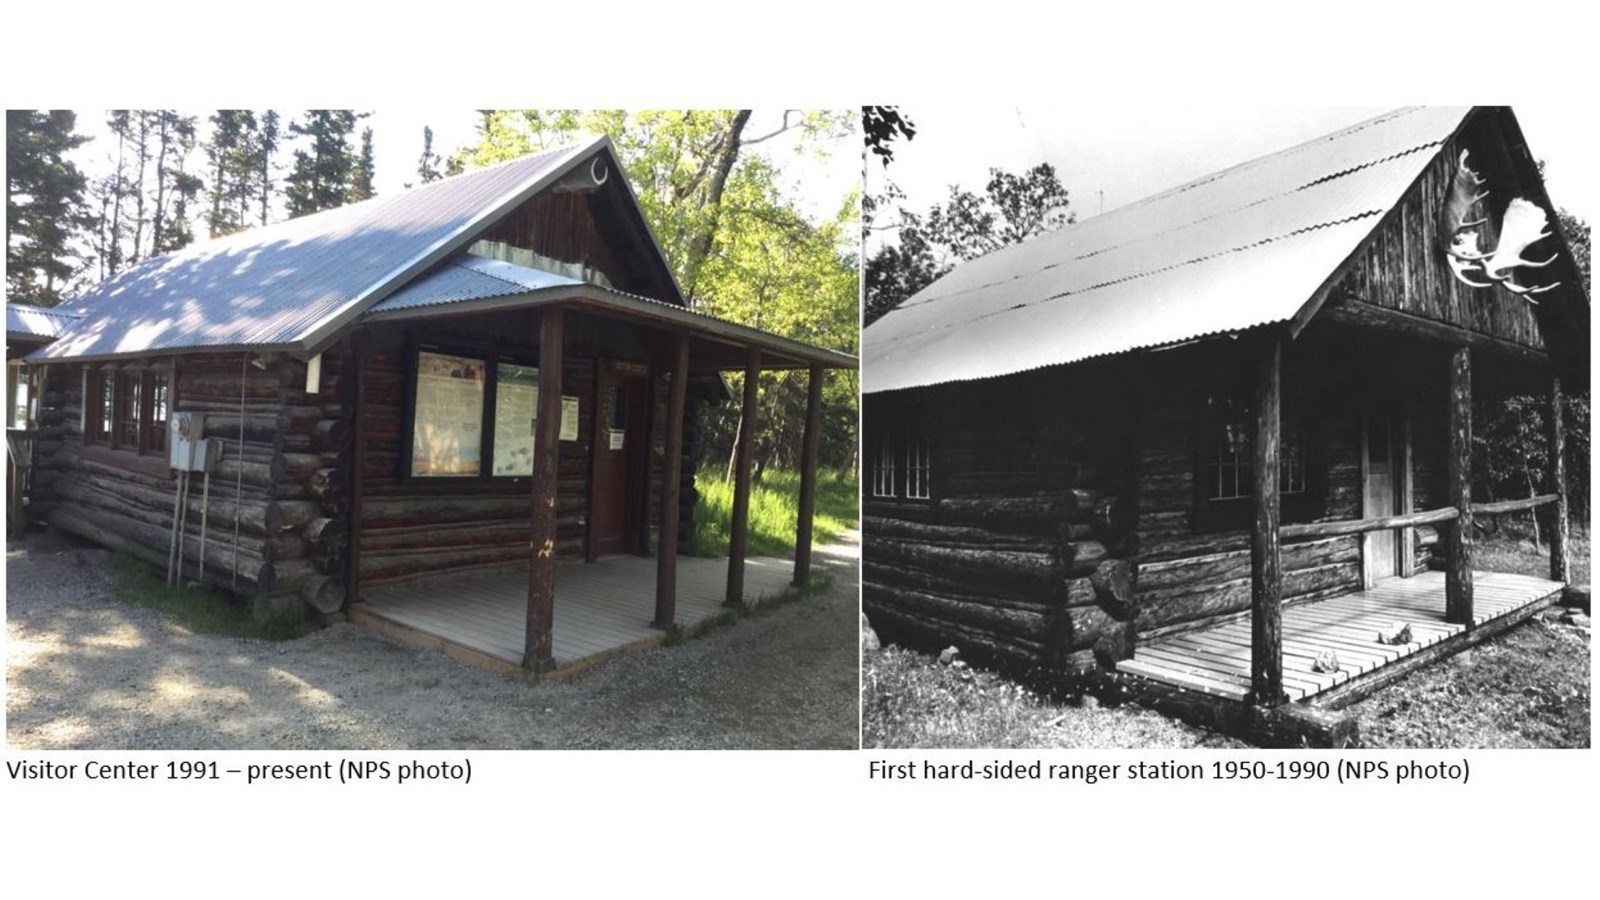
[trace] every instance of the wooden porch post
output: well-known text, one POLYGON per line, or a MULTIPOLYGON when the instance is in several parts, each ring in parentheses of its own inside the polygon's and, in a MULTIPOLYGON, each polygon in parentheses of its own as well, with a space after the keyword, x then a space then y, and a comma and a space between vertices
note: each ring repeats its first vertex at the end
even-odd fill
POLYGON ((1254 512, 1251 538, 1252 632, 1252 682, 1254 703, 1273 707, 1284 702, 1281 635, 1280 495, 1279 491, 1281 374, 1282 338, 1274 335, 1261 360, 1254 392, 1255 424, 1253 446, 1253 463, 1255 475, 1254 512))
POLYGON ((761 358, 760 350, 752 347, 748 352, 743 391, 741 421, 736 447, 735 488, 730 529, 729 564, 725 606, 739 606, 743 604, 743 580, 747 541, 748 515, 753 446, 753 432, 756 426, 758 380, 761 358))
POLYGON ((552 635, 559 437, 562 412, 562 375, 564 340, 564 312, 559 306, 542 311, 540 327, 539 388, 531 488, 529 578, 523 669, 534 672, 547 672, 553 668, 552 635))
POLYGON ((1551 469, 1551 489, 1556 495, 1550 539, 1551 561, 1550 568, 1551 580, 1567 584, 1570 575, 1567 482, 1564 456, 1565 436, 1562 383, 1559 375, 1552 377, 1551 406, 1549 417, 1549 449, 1551 469))
POLYGON ((820 436, 820 409, 825 370, 819 366, 812 366, 809 372, 807 408, 802 447, 800 492, 796 537, 794 585, 803 589, 808 586, 812 544, 816 481, 820 436))
POLYGON ((1471 413, 1471 352, 1469 347, 1458 347, 1451 356, 1449 372, 1449 412, 1448 499, 1458 511, 1456 521, 1449 527, 1446 539, 1446 621, 1471 628, 1473 620, 1472 525, 1470 473, 1471 413))
POLYGON ((652 627, 669 631, 675 628, 676 571, 683 436, 683 424, 689 361, 689 340, 687 334, 680 334, 677 340, 672 368, 667 417, 664 468, 661 499, 655 615, 652 627))

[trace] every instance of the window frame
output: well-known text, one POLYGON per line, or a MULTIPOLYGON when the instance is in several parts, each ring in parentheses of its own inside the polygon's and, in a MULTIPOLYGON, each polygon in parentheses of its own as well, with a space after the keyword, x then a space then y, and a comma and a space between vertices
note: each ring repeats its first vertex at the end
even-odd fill
POLYGON ((175 363, 85 366, 83 381, 83 416, 81 421, 84 446, 101 447, 116 453, 165 458, 168 454, 171 414, 176 402, 177 368, 175 363), (158 378, 165 381, 165 397, 161 418, 157 418, 156 390, 158 378), (106 388, 110 386, 109 408, 106 401, 106 388), (136 399, 137 409, 129 409, 136 399), (129 438, 130 424, 134 434, 129 438))
POLYGON ((883 398, 876 398, 869 405, 876 408, 864 415, 867 467, 866 500, 871 503, 904 505, 916 508, 930 507, 936 502, 934 446, 921 403, 917 399, 886 403, 883 398))
MULTIPOLYGON (((1193 532, 1199 534, 1250 529, 1254 513, 1254 482, 1253 461, 1254 415, 1249 385, 1243 379, 1199 392, 1195 405, 1194 449, 1193 532), (1233 465, 1251 464, 1251 477, 1246 493, 1231 496, 1210 496, 1210 481, 1214 467, 1222 465, 1220 450, 1225 441, 1223 430, 1236 423, 1244 428, 1242 451, 1233 465)), ((1326 468, 1308 423, 1299 410, 1300 390, 1290 390, 1287 382, 1280 403, 1280 519, 1283 523, 1312 521, 1324 514, 1326 468), (1285 490, 1284 465, 1292 465, 1290 447, 1302 470, 1302 482, 1298 489, 1285 490)))
POLYGON ((404 484, 421 486, 440 485, 513 485, 531 480, 531 475, 497 475, 493 473, 495 445, 494 440, 498 402, 499 367, 504 364, 541 371, 538 351, 472 341, 447 341, 443 342, 412 340, 406 346, 406 387, 403 408, 399 479, 404 484), (419 475, 413 473, 416 439, 416 407, 420 356, 424 353, 465 358, 482 363, 484 367, 483 407, 480 428, 478 472, 470 475, 419 475))

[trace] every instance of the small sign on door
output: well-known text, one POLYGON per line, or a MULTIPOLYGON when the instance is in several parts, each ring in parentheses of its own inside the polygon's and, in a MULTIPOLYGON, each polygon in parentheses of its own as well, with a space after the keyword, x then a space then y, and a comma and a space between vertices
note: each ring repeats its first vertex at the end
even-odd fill
POLYGON ((624 449, 625 443, 625 431, 622 429, 607 429, 607 449, 613 451, 619 451, 624 449))

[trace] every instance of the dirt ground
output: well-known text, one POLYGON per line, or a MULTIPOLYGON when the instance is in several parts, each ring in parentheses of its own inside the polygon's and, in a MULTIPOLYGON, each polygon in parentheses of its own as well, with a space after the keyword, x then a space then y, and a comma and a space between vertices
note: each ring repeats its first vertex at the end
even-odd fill
POLYGON ((343 623, 292 641, 274 642, 194 634, 168 616, 116 600, 109 554, 54 535, 32 535, 8 544, 6 579, 7 742, 12 749, 589 749, 854 748, 858 745, 857 544, 818 547, 816 560, 828 574, 826 588, 683 643, 621 658, 565 680, 534 684, 470 668, 439 654, 400 646, 343 623))

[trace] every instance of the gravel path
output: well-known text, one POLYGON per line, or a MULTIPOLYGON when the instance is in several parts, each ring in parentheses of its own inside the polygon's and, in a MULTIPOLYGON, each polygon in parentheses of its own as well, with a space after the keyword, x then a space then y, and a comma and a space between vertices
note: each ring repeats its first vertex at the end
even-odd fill
POLYGON ((827 586, 809 597, 777 605, 694 640, 612 661, 569 679, 534 685, 468 667, 436 653, 405 648, 343 623, 282 644, 192 633, 164 614, 126 605, 115 598, 109 553, 46 534, 7 543, 7 742, 12 749, 220 749, 855 748, 858 744, 858 544, 816 548, 827 586))

